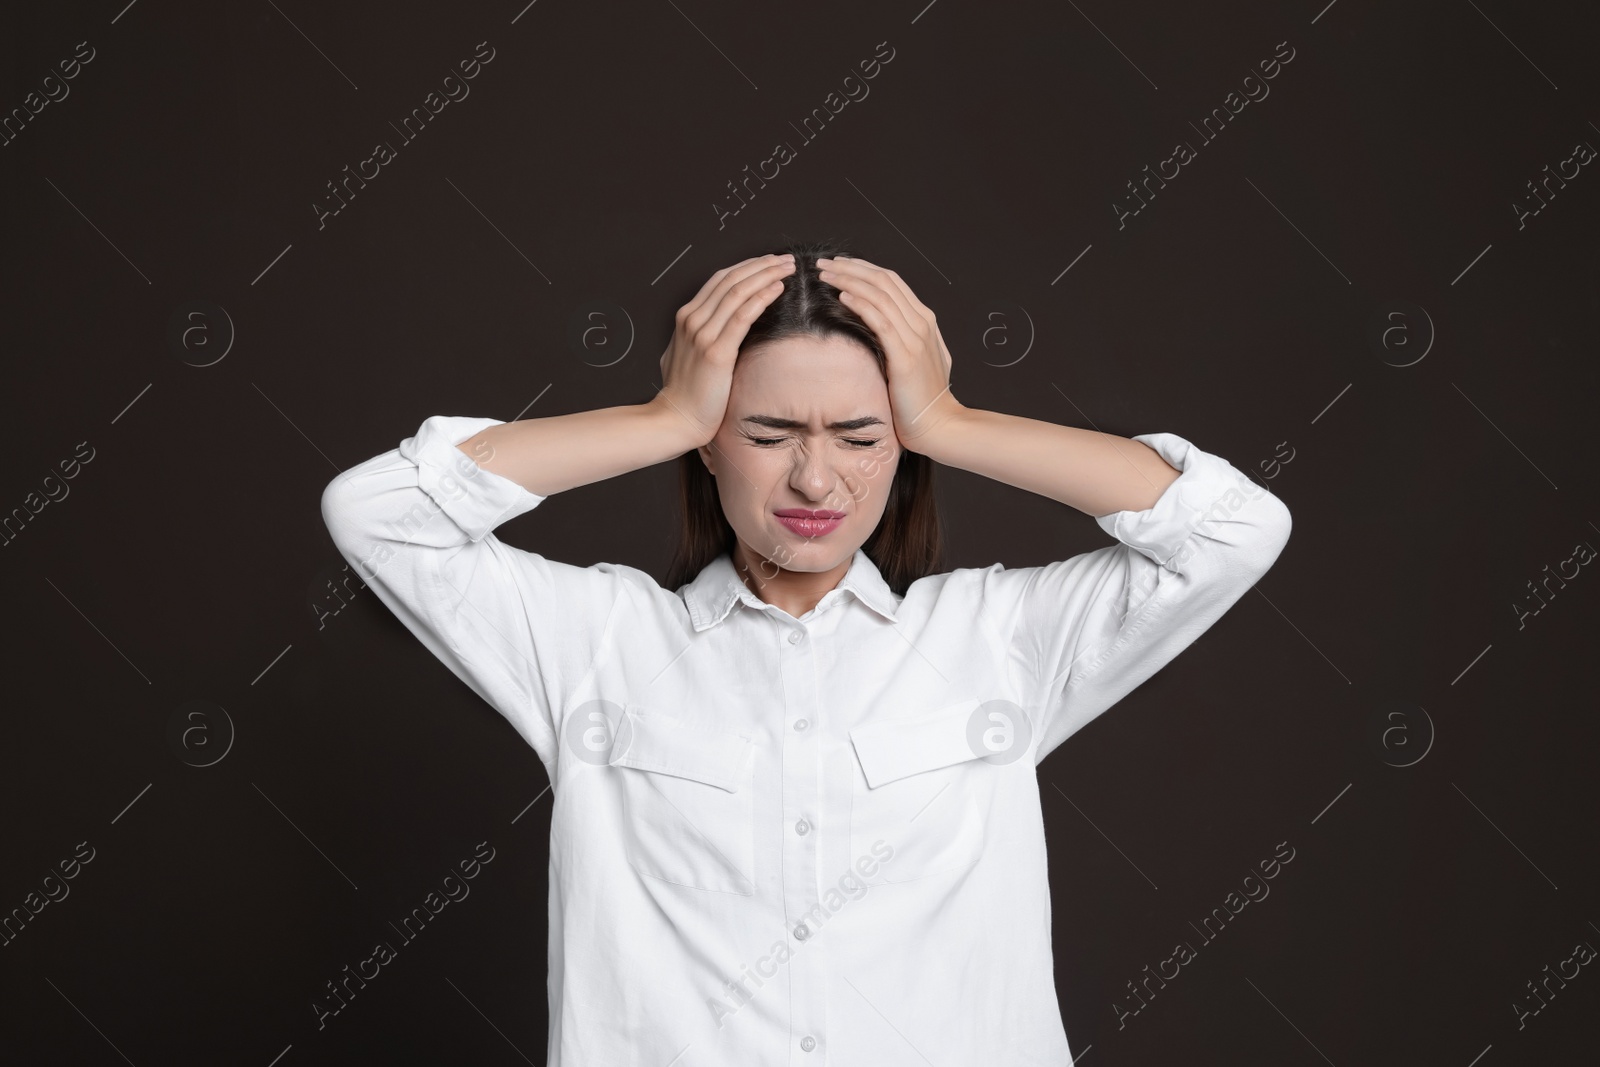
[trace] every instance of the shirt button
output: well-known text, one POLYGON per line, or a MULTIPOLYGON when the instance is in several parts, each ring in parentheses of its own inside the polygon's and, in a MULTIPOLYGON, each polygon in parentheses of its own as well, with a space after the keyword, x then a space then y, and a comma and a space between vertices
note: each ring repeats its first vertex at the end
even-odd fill
POLYGON ((808 822, 806 820, 802 819, 795 824, 795 829, 798 834, 803 835, 809 832, 810 827, 808 822))
POLYGON ((803 1051, 809 1052, 815 1048, 816 1043, 813 1037, 808 1035, 801 1039, 800 1045, 803 1051))
POLYGON ((803 731, 807 729, 809 724, 807 719, 802 718, 795 721, 793 728, 797 731, 803 731))
POLYGON ((801 640, 802 636, 801 632, 797 630, 791 632, 788 639, 791 644, 797 643, 801 640))
POLYGON ((810 932, 806 924, 802 923, 795 928, 794 933, 795 937, 799 940, 804 940, 808 937, 810 932))

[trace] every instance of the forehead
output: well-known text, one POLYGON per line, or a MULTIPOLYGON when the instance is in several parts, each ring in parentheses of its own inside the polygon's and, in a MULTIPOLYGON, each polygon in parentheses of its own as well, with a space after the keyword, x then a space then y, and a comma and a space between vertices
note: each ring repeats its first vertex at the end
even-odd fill
POLYGON ((860 343, 837 334, 824 339, 808 336, 786 338, 750 348, 741 353, 735 365, 729 400, 730 406, 801 419, 817 416, 836 418, 889 410, 887 384, 872 353, 860 343))

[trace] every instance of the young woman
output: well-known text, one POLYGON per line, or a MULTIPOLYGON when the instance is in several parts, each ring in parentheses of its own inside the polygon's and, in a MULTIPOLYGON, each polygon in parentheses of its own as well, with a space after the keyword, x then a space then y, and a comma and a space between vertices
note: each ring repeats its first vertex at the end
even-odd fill
POLYGON ((321 504, 336 545, 401 621, 534 747, 553 782, 549 912, 549 1067, 998 1064, 1059 1067, 1072 1061, 1054 991, 1046 851, 1035 765, 1203 634, 1275 562, 1291 530, 1287 507, 1227 463, 1168 432, 1126 438, 963 406, 950 392, 951 359, 931 313, 896 274, 829 246, 806 245, 720 269, 681 310, 650 402, 514 422, 434 415, 394 449, 355 467, 327 486, 321 504), (628 565, 567 565, 501 542, 492 530, 562 491, 682 456, 683 536, 667 585, 628 565), (938 569, 940 542, 930 482, 933 461, 976 472, 1086 512, 1119 543, 1041 567, 938 569))

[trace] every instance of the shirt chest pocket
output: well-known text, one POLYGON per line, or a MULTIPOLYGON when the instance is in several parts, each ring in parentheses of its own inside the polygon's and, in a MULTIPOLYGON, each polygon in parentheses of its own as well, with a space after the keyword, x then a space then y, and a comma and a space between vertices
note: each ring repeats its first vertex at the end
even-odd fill
POLYGON ((969 723, 981 700, 971 699, 908 718, 872 722, 852 729, 849 734, 855 758, 850 820, 852 862, 865 855, 879 859, 875 873, 862 879, 869 885, 902 882, 958 871, 974 864, 982 854, 985 835, 972 779, 988 767, 969 739, 969 723))
POLYGON ((621 795, 624 845, 629 863, 640 875, 701 890, 746 895, 754 893, 753 742, 735 733, 696 728, 636 705, 627 705, 610 761, 621 795))

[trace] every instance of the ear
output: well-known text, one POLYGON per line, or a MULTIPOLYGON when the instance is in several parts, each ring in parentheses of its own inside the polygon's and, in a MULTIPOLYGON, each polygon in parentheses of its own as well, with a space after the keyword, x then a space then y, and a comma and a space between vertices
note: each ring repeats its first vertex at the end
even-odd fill
POLYGON ((696 450, 707 470, 715 477, 716 472, 711 459, 711 452, 709 446, 702 445, 696 450))

